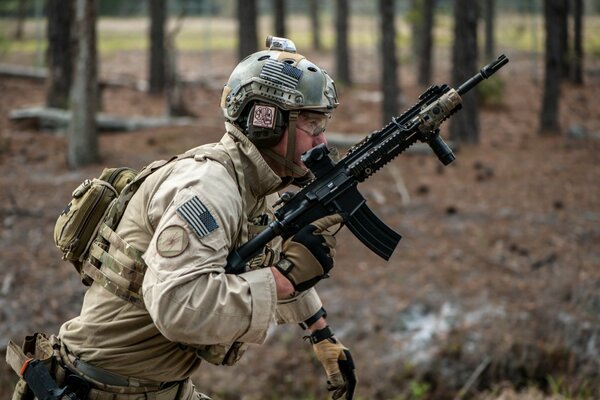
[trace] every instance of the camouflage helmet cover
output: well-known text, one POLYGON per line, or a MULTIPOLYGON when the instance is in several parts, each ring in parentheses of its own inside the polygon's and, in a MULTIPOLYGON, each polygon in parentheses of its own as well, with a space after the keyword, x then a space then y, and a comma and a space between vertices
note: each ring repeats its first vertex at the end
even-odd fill
POLYGON ((303 56, 295 52, 295 47, 289 39, 277 38, 286 41, 290 45, 284 46, 271 44, 270 49, 257 52, 250 55, 240 62, 232 72, 227 83, 224 87, 220 104, 226 119, 232 122, 236 122, 248 104, 258 101, 274 105, 282 110, 309 110, 328 113, 338 106, 337 92, 333 81, 325 70, 321 69, 303 56))

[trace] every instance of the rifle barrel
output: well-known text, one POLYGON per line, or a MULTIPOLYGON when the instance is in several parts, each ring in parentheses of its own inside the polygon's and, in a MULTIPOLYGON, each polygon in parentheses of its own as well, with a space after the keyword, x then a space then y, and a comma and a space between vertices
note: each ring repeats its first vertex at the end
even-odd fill
POLYGON ((458 94, 462 96, 462 95, 470 90, 478 84, 483 80, 488 78, 496 72, 507 63, 510 61, 503 53, 495 60, 481 69, 480 72, 462 84, 457 90, 458 94))

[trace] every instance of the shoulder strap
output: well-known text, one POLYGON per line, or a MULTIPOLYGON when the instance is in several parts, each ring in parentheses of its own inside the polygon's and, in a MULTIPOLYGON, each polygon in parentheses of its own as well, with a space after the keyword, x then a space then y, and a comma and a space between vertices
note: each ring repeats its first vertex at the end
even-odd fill
POLYGON ((115 203, 110 209, 104 221, 107 226, 115 230, 129 202, 146 178, 159 169, 173 161, 186 158, 190 158, 194 156, 193 154, 184 153, 172 157, 167 160, 157 160, 144 167, 138 174, 121 192, 115 203))

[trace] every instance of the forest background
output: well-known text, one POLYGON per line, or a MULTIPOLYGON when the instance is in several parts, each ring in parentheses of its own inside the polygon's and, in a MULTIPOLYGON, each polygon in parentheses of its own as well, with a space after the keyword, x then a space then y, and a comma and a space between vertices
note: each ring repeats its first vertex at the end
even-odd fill
MULTIPOLYGON (((600 398, 600 159, 598 155, 600 135, 600 1, 557 0, 507 1, 371 1, 361 0, 299 1, 81 1, 1 0, 0 11, 0 346, 37 331, 56 333, 64 321, 77 315, 85 291, 71 265, 61 260, 52 240, 54 222, 81 180, 99 175, 104 167, 122 165, 139 168, 156 159, 167 158, 199 144, 218 140, 223 132, 220 91, 234 65, 247 53, 263 48, 264 37, 271 34, 292 38, 300 52, 329 71, 338 85, 341 103, 328 128, 330 141, 343 149, 407 109, 431 83, 456 85, 503 52, 511 62, 477 91, 465 96, 465 108, 441 129, 458 157, 448 168, 420 146, 402 155, 360 188, 380 218, 404 236, 389 263, 370 253, 348 232, 340 232, 338 266, 319 289, 335 331, 353 351, 360 381, 357 399, 541 398, 600 398), (75 24, 76 12, 92 5, 87 24, 75 24), (72 151, 73 143, 82 143, 87 151, 72 151)), ((264 346, 253 347, 239 364, 228 369, 204 364, 193 381, 214 399, 325 399, 325 376, 297 326, 273 327, 264 346)), ((0 368, 0 398, 9 398, 16 376, 7 366, 0 368)))

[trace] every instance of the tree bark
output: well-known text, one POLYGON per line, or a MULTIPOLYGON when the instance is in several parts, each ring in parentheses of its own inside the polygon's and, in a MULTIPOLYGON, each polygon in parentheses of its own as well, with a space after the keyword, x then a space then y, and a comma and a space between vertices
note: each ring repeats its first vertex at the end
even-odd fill
POLYGON ((486 60, 491 60, 495 58, 495 10, 496 4, 495 0, 485 0, 485 12, 484 16, 485 26, 485 54, 486 60))
POLYGON ((76 168, 88 164, 96 162, 98 158, 98 148, 95 119, 97 104, 97 64, 96 41, 96 20, 97 0, 76 0, 75 7, 75 36, 78 41, 74 81, 71 93, 71 101, 72 119, 68 131, 68 163, 71 168, 76 168))
POLYGON ((165 88, 166 78, 166 59, 165 36, 165 29, 167 9, 166 8, 166 0, 149 0, 150 27, 149 32, 150 53, 149 62, 149 92, 153 94, 162 94, 165 88))
POLYGON ((47 30, 48 46, 46 54, 46 60, 48 71, 48 78, 46 82, 46 106, 55 108, 67 109, 69 104, 69 98, 72 81, 73 71, 73 55, 74 49, 71 32, 73 16, 73 4, 72 0, 47 0, 47 30))
MULTIPOLYGON (((477 23, 478 19, 478 10, 470 0, 454 0, 454 34, 452 80, 455 87, 471 77, 478 69, 477 23)), ((450 129, 450 136, 455 142, 475 144, 479 142, 479 116, 477 91, 473 90, 463 97, 462 111, 452 117, 450 129)))
POLYGON ((545 69, 544 88, 541 113, 540 116, 540 130, 542 134, 558 134, 560 129, 558 117, 559 113, 560 85, 562 73, 561 65, 563 47, 561 46, 562 35, 561 21, 564 19, 565 9, 565 4, 564 0, 544 0, 544 11, 546 38, 545 51, 545 69))
POLYGON ((313 48, 316 50, 322 50, 320 27, 319 8, 319 0, 310 0, 309 6, 309 10, 311 23, 313 48))
POLYGON ((285 10, 285 0, 273 0, 274 29, 275 36, 282 37, 286 37, 285 16, 286 15, 285 10))
POLYGON ((351 85, 350 57, 349 52, 348 33, 349 4, 348 0, 336 0, 336 76, 336 81, 346 85, 351 85))
POLYGON ((435 6, 435 0, 421 0, 422 28, 420 32, 418 60, 418 80, 420 85, 429 85, 432 79, 433 67, 432 61, 433 39, 434 14, 435 6))
POLYGON ((381 26, 381 38, 380 47, 382 67, 382 88, 383 96, 382 111, 383 125, 387 124, 392 118, 398 114, 398 88, 397 63, 395 39, 396 34, 395 23, 395 0, 379 0, 379 7, 381 26))
POLYGON ((257 43, 257 19, 256 0, 238 0, 237 4, 238 20, 238 57, 240 61, 242 59, 258 50, 257 43))
POLYGON ((583 84, 583 61, 584 57, 583 44, 583 25, 584 5, 583 0, 574 0, 573 7, 574 29, 574 36, 573 57, 571 71, 571 78, 572 82, 579 85, 583 84))
POLYGON ((184 7, 176 20, 175 25, 171 31, 166 34, 165 38, 166 62, 166 80, 165 84, 166 100, 166 115, 170 117, 189 116, 193 114, 186 107, 183 94, 183 86, 178 71, 178 52, 176 44, 176 36, 180 33, 187 10, 184 7))
POLYGON ((569 79, 570 71, 570 56, 568 24, 570 7, 569 6, 569 0, 562 0, 562 4, 560 6, 564 11, 557 20, 560 38, 560 62, 561 72, 562 78, 569 79))
POLYGON ((422 43, 420 39, 423 26, 423 13, 422 15, 423 7, 423 0, 411 0, 408 13, 408 19, 410 26, 411 34, 411 38, 412 54, 418 57, 420 53, 420 48, 422 43))

